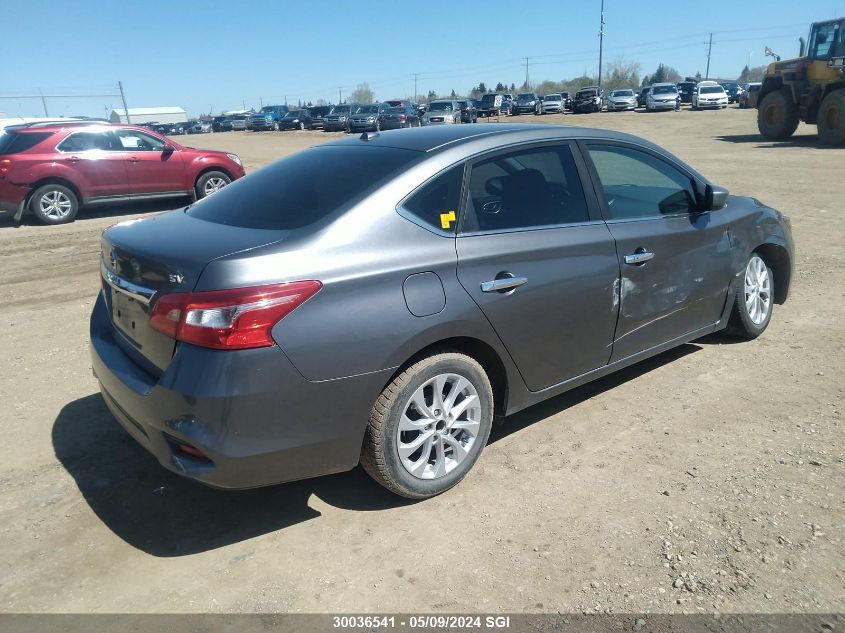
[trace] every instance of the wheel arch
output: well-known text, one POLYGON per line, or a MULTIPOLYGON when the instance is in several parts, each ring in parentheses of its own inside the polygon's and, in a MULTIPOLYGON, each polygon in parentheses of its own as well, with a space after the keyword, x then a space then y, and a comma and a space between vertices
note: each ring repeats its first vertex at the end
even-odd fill
POLYGON ((770 93, 781 89, 784 85, 783 79, 779 75, 774 77, 768 77, 764 79, 761 89, 757 98, 757 107, 758 107, 766 95, 770 93))
POLYGON ((384 384, 383 389, 408 367, 421 359, 430 355, 447 351, 453 351, 465 354, 478 362, 485 371, 490 381, 493 391, 494 409, 494 415, 499 418, 504 417, 507 410, 509 391, 509 384, 507 370, 499 354, 492 346, 478 338, 463 336, 442 339, 431 343, 422 348, 412 355, 393 372, 384 384))
POLYGON ((229 170, 222 166, 218 165, 205 165, 198 171, 195 177, 193 186, 196 187, 198 183, 202 176, 210 172, 214 171, 218 171, 223 173, 228 176, 231 180, 235 180, 235 176, 229 170))
POLYGON ((841 81, 832 82, 826 86, 824 91, 819 102, 820 103, 831 93, 835 91, 845 89, 845 80, 841 81))
POLYGON ((792 267, 789 253, 786 248, 778 244, 770 243, 764 243, 756 248, 755 252, 759 254, 769 268, 772 270, 774 279, 774 300, 776 304, 782 304, 786 301, 789 291, 791 281, 792 267))
POLYGON ((57 184, 66 187, 72 191, 77 198, 77 202, 80 207, 85 203, 85 200, 81 193, 80 188, 71 181, 62 177, 52 176, 48 176, 35 181, 30 186, 30 191, 27 195, 25 201, 25 207, 29 206, 33 194, 41 187, 48 184, 57 184))

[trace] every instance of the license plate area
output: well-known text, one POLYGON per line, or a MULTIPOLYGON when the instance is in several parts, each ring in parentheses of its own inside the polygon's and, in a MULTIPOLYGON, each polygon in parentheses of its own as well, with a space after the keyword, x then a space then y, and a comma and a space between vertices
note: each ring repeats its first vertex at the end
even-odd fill
POLYGON ((111 288, 112 321, 116 328, 130 341, 140 348, 144 346, 148 319, 147 306, 133 297, 115 288, 111 288))

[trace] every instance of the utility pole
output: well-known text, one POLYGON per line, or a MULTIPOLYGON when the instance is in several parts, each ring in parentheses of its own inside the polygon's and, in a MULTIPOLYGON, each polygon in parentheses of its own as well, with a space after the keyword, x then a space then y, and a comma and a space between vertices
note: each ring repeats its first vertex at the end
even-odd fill
POLYGON ((260 107, 263 108, 263 97, 260 97, 259 102, 260 100, 260 107))
POLYGON ((709 35, 709 40, 707 56, 707 65, 706 70, 705 79, 709 79, 709 72, 711 56, 712 48, 712 42, 713 34, 712 31, 709 35))
POLYGON ((127 124, 131 123, 129 112, 127 105, 124 91, 122 81, 118 82, 120 94, 122 100, 123 106, 127 121, 126 120, 127 124))
POLYGON ((45 117, 49 117, 46 101, 46 100, 41 89, 39 89, 39 93, 41 97, 43 107, 44 111, 45 117))
POLYGON ((414 81, 414 95, 413 100, 416 104, 417 100, 417 89, 418 73, 414 73, 412 74, 414 81))
POLYGON ((601 0, 600 29, 599 35, 600 43, 599 55, 598 78, 598 86, 601 87, 602 83, 602 73, 603 51, 603 38, 605 34, 604 31, 605 22, 604 17, 604 0, 601 0))
POLYGON ((341 104, 342 102, 342 86, 340 86, 338 87, 339 93, 339 99, 338 104, 341 104))
POLYGON ((525 85, 527 91, 530 88, 529 83, 529 62, 530 58, 528 57, 524 57, 525 63, 525 70, 526 68, 525 77, 525 85))

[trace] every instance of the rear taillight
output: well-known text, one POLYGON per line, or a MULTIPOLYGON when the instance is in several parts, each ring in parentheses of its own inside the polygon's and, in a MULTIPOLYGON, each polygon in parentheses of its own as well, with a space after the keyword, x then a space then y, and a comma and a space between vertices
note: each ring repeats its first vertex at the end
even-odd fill
POLYGON ((217 291, 165 294, 155 302, 150 318, 150 327, 177 340, 203 347, 218 349, 241 349, 271 346, 275 344, 270 331, 276 323, 319 291, 322 285, 319 281, 299 281, 288 283, 217 291))
POLYGON ((405 116, 407 115, 401 114, 403 115, 398 115, 398 120, 403 121, 405 121, 407 117, 405 116))
POLYGON ((4 177, 8 172, 10 168, 12 163, 12 159, 0 159, 0 177, 4 177))

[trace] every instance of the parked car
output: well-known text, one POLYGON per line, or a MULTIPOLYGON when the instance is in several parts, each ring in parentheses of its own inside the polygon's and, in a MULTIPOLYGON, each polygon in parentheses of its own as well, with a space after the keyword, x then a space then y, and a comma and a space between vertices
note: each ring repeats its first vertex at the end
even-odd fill
POLYGON ((460 108, 461 114, 461 123, 476 123, 478 116, 474 100, 470 99, 461 99, 457 101, 460 108))
POLYGON ((680 96, 676 84, 672 83, 657 83, 652 86, 647 94, 646 107, 646 111, 671 110, 680 110, 680 96))
POLYGON ((745 91, 745 90, 739 83, 735 82, 725 82, 721 84, 727 94, 729 103, 734 103, 738 102, 741 96, 745 91))
POLYGON ((637 95, 637 107, 646 107, 647 97, 648 93, 651 89, 651 85, 642 87, 637 95))
POLYGON ((564 102, 564 109, 572 111, 573 96, 569 91, 565 91, 560 93, 561 96, 564 102))
POLYGON ((552 93, 554 94, 545 95, 542 100, 540 110, 542 114, 563 113, 565 112, 565 102, 563 96, 558 93, 552 93))
POLYGON ((573 113, 583 113, 600 112, 603 108, 603 91, 598 86, 591 86, 580 89, 576 94, 573 103, 573 113))
POLYGON ((431 101, 428 105, 427 110, 422 120, 423 125, 460 124, 462 121, 462 115, 460 107, 456 100, 444 100, 431 101))
POLYGON ((187 129, 187 134, 197 134, 212 133, 213 125, 212 121, 203 120, 201 121, 197 121, 191 122, 187 129))
POLYGON ((230 122, 231 129, 234 131, 243 131, 247 130, 248 121, 251 115, 239 114, 241 115, 235 115, 231 117, 230 122))
POLYGON ((380 103, 361 105, 355 114, 350 117, 349 122, 350 132, 380 131, 381 127, 380 116, 390 107, 380 103))
POLYGON ((729 98, 723 86, 713 81, 704 81, 698 83, 692 98, 692 109, 695 110, 706 108, 726 108, 729 102, 729 98))
POLYGON ((487 126, 455 126, 384 133, 374 138, 346 137, 279 160, 194 206, 116 225, 103 232, 99 265, 103 280, 90 319, 91 365, 107 407, 129 435, 172 472, 222 489, 262 486, 349 470, 359 464, 384 487, 407 498, 429 498, 458 484, 476 464, 489 437, 494 417, 500 418, 720 329, 745 340, 760 336, 789 292, 794 249, 789 220, 752 197, 733 196, 663 149, 647 141, 609 130, 505 124, 487 126))
POLYGON ((627 89, 613 90, 609 96, 607 102, 607 111, 615 111, 634 110, 637 106, 636 96, 633 90, 627 89))
POLYGON ((386 107, 380 115, 380 129, 385 130, 416 127, 421 126, 421 120, 417 113, 416 108, 408 101, 404 101, 402 105, 390 106, 390 102, 385 102, 386 107))
POLYGON ((224 131, 222 128, 222 123, 228 117, 222 116, 216 116, 212 118, 212 132, 219 132, 224 131))
POLYGON ((313 106, 309 108, 312 118, 312 129, 324 129, 324 117, 330 113, 332 109, 332 106, 313 106))
POLYGON ((481 105, 477 109, 477 115, 480 117, 487 117, 505 115, 510 114, 510 110, 511 106, 502 94, 498 93, 487 93, 482 96, 481 101, 481 105), (496 107, 496 97, 501 97, 500 106, 496 107))
POLYGON ((519 93, 513 103, 511 111, 511 115, 528 114, 539 114, 541 106, 541 99, 535 92, 519 93))
POLYGON ((289 110, 288 106, 282 105, 271 105, 262 107, 260 111, 252 114, 247 118, 246 129, 253 131, 266 131, 270 130, 277 131, 280 129, 279 125, 281 118, 285 116, 289 110))
POLYGON ((279 130, 308 130, 313 129, 313 120, 309 109, 288 110, 279 120, 278 125, 279 130))
POLYGON ((513 106, 515 100, 512 94, 505 93, 503 96, 503 114, 510 115, 512 114, 513 106))
POLYGON ((762 86, 762 84, 758 82, 753 82, 748 84, 746 91, 741 95, 738 103, 740 108, 756 108, 758 103, 760 91, 762 86))
POLYGON ((329 114, 324 117, 323 126, 324 131, 339 131, 350 132, 349 121, 352 115, 356 113, 361 106, 358 104, 341 104, 333 107, 329 114))
POLYGON ((135 126, 80 123, 76 124, 36 124, 6 128, 0 138, 0 208, 14 211, 18 220, 27 208, 40 221, 47 224, 63 224, 73 221, 82 206, 101 202, 182 196, 206 197, 245 174, 238 155, 218 151, 187 148, 147 129, 135 126))
POLYGON ((677 87, 680 98, 682 103, 692 104, 692 96, 696 86, 696 81, 686 81, 677 83, 677 87))

